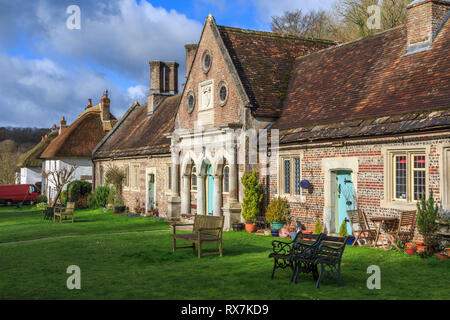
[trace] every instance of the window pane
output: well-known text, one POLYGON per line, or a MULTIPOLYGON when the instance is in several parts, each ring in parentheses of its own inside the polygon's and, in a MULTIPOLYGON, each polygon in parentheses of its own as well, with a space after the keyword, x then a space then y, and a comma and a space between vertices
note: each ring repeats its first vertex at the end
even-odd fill
POLYGON ((426 174, 424 168, 425 170, 425 156, 414 156, 413 159, 414 164, 413 175, 413 184, 414 200, 420 200, 423 194, 424 196, 425 193, 425 184, 426 174))
POLYGON ((290 173, 291 165, 290 167, 291 161, 287 159, 285 160, 284 161, 284 193, 286 194, 290 194, 291 190, 290 190, 291 172, 290 173))
POLYGON ((406 176, 407 172, 406 165, 406 156, 398 156, 395 158, 396 164, 396 170, 395 174, 396 186, 395 194, 397 199, 406 199, 406 176))
POLYGON ((294 174, 295 176, 294 181, 294 185, 295 195, 299 195, 301 194, 300 179, 300 160, 299 158, 295 158, 294 161, 294 174))
POLYGON ((168 189, 170 190, 172 189, 171 182, 172 182, 171 179, 172 181, 171 174, 171 168, 169 165, 168 170, 168 189))
POLYGON ((229 193, 229 167, 225 167, 224 170, 223 179, 223 192, 229 193))
POLYGON ((193 190, 197 190, 197 175, 193 172, 191 176, 191 189, 193 190))

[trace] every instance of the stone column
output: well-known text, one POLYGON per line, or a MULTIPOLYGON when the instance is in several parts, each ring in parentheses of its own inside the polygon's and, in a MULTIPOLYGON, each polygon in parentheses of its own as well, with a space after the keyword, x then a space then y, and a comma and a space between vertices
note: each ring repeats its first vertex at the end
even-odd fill
POLYGON ((181 215, 180 210, 181 212, 181 200, 179 190, 179 166, 178 161, 179 153, 177 149, 173 147, 172 152, 172 167, 171 171, 172 177, 171 188, 172 186, 171 195, 168 201, 168 216, 169 220, 179 220, 181 215))
POLYGON ((205 215, 205 201, 206 197, 205 192, 206 192, 205 187, 205 181, 206 175, 202 173, 198 175, 197 188, 197 214, 200 215, 205 215))
POLYGON ((225 215, 224 228, 226 230, 231 230, 233 222, 240 223, 241 221, 241 206, 238 199, 239 190, 238 189, 238 168, 236 158, 236 146, 233 146, 232 151, 232 156, 230 160, 229 166, 230 170, 229 175, 229 195, 228 200, 223 209, 224 217, 225 215))
POLYGON ((184 214, 189 214, 191 213, 190 206, 191 199, 190 198, 191 193, 190 192, 190 174, 185 173, 183 176, 183 181, 181 193, 181 213, 184 214))
POLYGON ((214 175, 214 202, 213 215, 216 216, 222 216, 222 176, 221 174, 218 174, 214 175))

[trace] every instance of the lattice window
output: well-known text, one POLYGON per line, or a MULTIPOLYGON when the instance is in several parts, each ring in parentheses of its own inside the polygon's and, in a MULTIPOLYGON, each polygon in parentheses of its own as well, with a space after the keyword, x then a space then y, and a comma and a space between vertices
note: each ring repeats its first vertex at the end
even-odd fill
POLYGON ((229 166, 225 166, 223 170, 223 191, 224 193, 228 193, 229 191, 229 173, 230 169, 229 166))
POLYGON ((301 182, 301 175, 300 158, 294 158, 294 187, 295 195, 300 195, 301 193, 300 180, 301 182))
POLYGON ((197 171, 196 166, 193 166, 191 172, 191 191, 197 191, 197 171))

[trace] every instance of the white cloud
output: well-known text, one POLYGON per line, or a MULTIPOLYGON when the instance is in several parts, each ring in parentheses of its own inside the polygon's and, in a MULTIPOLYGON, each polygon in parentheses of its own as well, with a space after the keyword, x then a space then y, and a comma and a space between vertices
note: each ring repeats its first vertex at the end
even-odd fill
POLYGON ((109 89, 111 100, 111 112, 119 117, 126 110, 133 100, 121 91, 123 90, 103 75, 82 68, 76 72, 68 72, 59 65, 47 58, 26 60, 21 58, 0 55, 0 69, 2 73, 9 76, 0 77, 0 88, 2 88, 2 95, 0 95, 0 103, 2 114, 0 121, 0 126, 26 126, 49 127, 54 123, 58 122, 62 115, 66 116, 69 123, 75 120, 87 104, 87 99, 92 98, 94 103, 98 103, 104 89, 109 89))
POLYGON ((138 86, 130 87, 127 90, 127 96, 130 100, 137 101, 141 103, 145 98, 147 94, 148 89, 146 86, 140 85, 136 85, 138 86))

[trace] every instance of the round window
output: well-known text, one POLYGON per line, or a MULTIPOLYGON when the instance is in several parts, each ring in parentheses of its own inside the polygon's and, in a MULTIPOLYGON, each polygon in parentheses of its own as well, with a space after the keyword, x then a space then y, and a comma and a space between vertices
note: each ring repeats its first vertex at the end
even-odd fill
POLYGON ((203 68, 205 72, 208 72, 211 66, 212 60, 212 58, 210 52, 207 50, 206 50, 203 55, 203 60, 202 58, 203 64, 203 68))
POLYGON ((225 82, 221 82, 219 85, 219 102, 220 106, 222 106, 226 103, 228 96, 228 90, 227 86, 225 82))
POLYGON ((188 113, 192 113, 194 109, 195 105, 195 96, 193 91, 190 91, 187 96, 187 109, 188 113))

